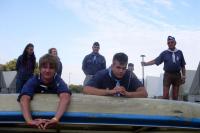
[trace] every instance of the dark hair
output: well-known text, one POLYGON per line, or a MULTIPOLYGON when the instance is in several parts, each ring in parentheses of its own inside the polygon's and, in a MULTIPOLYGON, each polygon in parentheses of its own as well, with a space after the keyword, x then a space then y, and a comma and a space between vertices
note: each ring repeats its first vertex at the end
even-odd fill
POLYGON ((127 64, 128 62, 128 56, 124 53, 116 53, 113 57, 113 64, 114 62, 114 61, 118 61, 121 65, 127 64))
MULTIPOLYGON (((22 56, 22 64, 25 65, 27 64, 28 58, 28 54, 27 50, 29 47, 33 47, 34 49, 34 45, 32 43, 28 43, 24 49, 22 56)), ((36 58, 34 53, 34 51, 32 55, 30 55, 31 61, 33 62, 34 68, 36 63, 36 58)))
POLYGON ((99 42, 95 42, 94 41, 93 46, 99 47, 100 46, 99 42))
POLYGON ((135 65, 132 63, 130 63, 127 65, 133 67, 135 65))
POLYGON ((53 49, 57 50, 55 49, 57 48, 51 48, 48 50, 48 54, 51 54, 53 49))
POLYGON ((45 65, 49 63, 51 67, 53 67, 57 72, 58 68, 58 59, 54 56, 50 54, 46 54, 42 56, 39 60, 39 69, 40 69, 45 65))

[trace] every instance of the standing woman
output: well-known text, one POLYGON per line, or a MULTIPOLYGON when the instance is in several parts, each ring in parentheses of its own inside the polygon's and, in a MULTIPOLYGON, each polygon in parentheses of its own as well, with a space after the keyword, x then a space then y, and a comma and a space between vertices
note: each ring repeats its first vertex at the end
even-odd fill
POLYGON ((28 43, 25 48, 22 55, 19 56, 17 60, 16 67, 17 72, 16 85, 16 89, 17 93, 20 93, 23 86, 30 77, 33 76, 34 70, 36 66, 36 58, 34 52, 34 45, 32 43, 28 43))

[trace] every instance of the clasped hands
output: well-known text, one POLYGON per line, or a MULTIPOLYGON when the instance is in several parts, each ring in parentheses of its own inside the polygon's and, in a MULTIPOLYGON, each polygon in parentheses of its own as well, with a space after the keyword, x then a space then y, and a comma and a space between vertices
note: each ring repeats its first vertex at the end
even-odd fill
POLYGON ((39 119, 29 120, 27 123, 27 125, 31 126, 36 127, 39 129, 45 130, 46 129, 50 127, 56 126, 59 122, 55 117, 51 119, 45 119, 37 118, 39 119))
POLYGON ((128 94, 128 93, 123 86, 118 86, 114 87, 111 91, 110 89, 108 93, 110 95, 114 95, 118 93, 122 95, 123 96, 127 96, 128 94))

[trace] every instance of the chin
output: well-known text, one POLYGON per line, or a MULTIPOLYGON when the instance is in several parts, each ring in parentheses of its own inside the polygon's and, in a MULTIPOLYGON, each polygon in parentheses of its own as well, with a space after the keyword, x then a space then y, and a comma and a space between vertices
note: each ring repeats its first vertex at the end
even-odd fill
POLYGON ((53 77, 51 76, 46 76, 43 78, 47 79, 51 79, 53 77))

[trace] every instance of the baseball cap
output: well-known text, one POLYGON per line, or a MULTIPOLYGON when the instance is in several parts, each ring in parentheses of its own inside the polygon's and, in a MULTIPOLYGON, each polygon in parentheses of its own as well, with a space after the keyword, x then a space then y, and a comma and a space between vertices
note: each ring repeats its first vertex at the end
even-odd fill
POLYGON ((175 38, 171 36, 168 36, 167 41, 171 40, 174 41, 175 41, 175 38))

